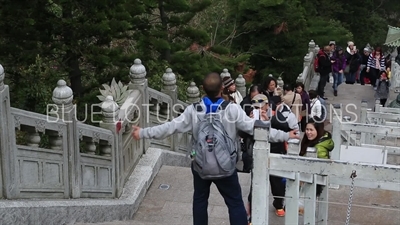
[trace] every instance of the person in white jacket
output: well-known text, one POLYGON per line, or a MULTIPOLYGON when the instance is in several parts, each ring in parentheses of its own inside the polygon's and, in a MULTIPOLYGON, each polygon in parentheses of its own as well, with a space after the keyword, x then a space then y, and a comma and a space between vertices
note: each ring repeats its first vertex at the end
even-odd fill
POLYGON ((310 105, 311 109, 311 114, 310 112, 309 118, 314 118, 316 115, 319 118, 321 118, 322 114, 322 105, 318 97, 318 95, 316 91, 314 90, 310 90, 309 92, 309 96, 311 101, 310 105))

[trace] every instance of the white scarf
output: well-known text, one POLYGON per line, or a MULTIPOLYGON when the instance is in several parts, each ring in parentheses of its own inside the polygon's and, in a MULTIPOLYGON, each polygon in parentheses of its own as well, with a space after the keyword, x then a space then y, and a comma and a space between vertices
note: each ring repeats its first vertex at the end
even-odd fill
POLYGON ((241 93, 237 91, 235 92, 230 94, 230 96, 234 99, 235 103, 240 104, 242 102, 243 98, 241 94, 239 94, 241 93))

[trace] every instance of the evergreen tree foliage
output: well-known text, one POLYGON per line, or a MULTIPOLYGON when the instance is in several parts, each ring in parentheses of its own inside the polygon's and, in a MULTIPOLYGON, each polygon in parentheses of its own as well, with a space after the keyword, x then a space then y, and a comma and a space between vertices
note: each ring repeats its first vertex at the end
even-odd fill
POLYGON ((270 73, 277 76, 281 73, 285 82, 294 82, 303 67, 303 58, 307 51, 309 41, 314 40, 321 48, 334 39, 341 47, 346 47, 348 41, 353 41, 360 50, 369 42, 372 46, 382 45, 386 39, 387 25, 400 26, 400 1, 384 0, 255 0, 140 0, 101 0, 97 1, 81 0, 34 0, 30 1, 4 0, 0 8, 0 62, 6 70, 6 83, 11 86, 12 106, 43 113, 47 103, 51 102, 51 92, 59 79, 67 80, 74 92, 77 105, 97 103, 98 90, 103 83, 108 83, 114 78, 125 83, 129 82, 128 71, 135 58, 140 58, 146 67, 151 88, 161 89, 161 78, 166 68, 170 67, 178 77, 179 97, 183 99, 189 81, 194 81, 199 85, 204 75, 212 71, 220 73, 223 68, 228 68, 234 78, 240 73, 244 74, 253 69, 257 71, 255 82, 259 82, 270 73))

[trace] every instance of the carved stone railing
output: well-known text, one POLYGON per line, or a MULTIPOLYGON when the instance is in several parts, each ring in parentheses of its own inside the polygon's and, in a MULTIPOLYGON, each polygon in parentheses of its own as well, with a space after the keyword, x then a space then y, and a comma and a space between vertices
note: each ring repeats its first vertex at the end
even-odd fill
POLYGON ((391 67, 391 79, 390 77, 391 83, 391 87, 389 87, 393 90, 400 89, 400 66, 396 61, 395 63, 395 58, 392 58, 391 67))
MULTIPOLYGON (((97 105, 101 110, 103 118, 99 123, 100 127, 82 123, 76 119, 76 107, 73 103, 73 93, 64 80, 59 80, 53 92, 53 104, 49 105, 47 115, 40 114, 10 107, 10 95, 8 85, 4 84, 4 69, 0 64, 0 175, 0 198, 12 199, 27 198, 112 198, 121 196, 124 185, 141 157, 150 146, 178 152, 186 152, 191 140, 191 133, 175 134, 163 140, 134 140, 131 134, 132 125, 143 127, 158 125, 171 120, 181 114, 187 106, 200 100, 200 90, 193 81, 187 89, 187 103, 177 99, 177 93, 176 76, 169 67, 162 78, 163 86, 160 92, 148 87, 146 76, 147 72, 140 59, 136 59, 129 72, 130 83, 126 86, 113 80, 111 86, 103 85, 107 90, 100 90, 102 95, 98 96, 102 102, 97 105)), ((243 77, 239 76, 236 81, 239 90, 245 94, 245 83, 243 77)), ((93 115, 85 115, 94 121, 93 115)))
MULTIPOLYGON (((400 109, 396 108, 390 108, 381 106, 379 100, 377 100, 373 111, 372 109, 368 108, 366 103, 362 104, 360 119, 361 117, 361 123, 366 124, 386 126, 396 127, 400 127, 400 109)), ((400 139, 399 135, 392 136, 380 135, 373 132, 368 133, 362 133, 361 136, 360 143, 376 145, 382 143, 383 139, 387 146, 396 146, 400 147, 400 139)))
MULTIPOLYGON (((329 183, 348 186, 352 186, 352 181, 349 176, 355 171, 357 176, 354 183, 354 187, 359 187, 398 191, 400 179, 398 175, 400 171, 400 166, 353 162, 349 161, 339 160, 334 157, 330 160, 312 158, 270 153, 270 147, 268 141, 268 130, 259 128, 256 128, 254 132, 254 139, 255 141, 253 151, 254 164, 252 184, 252 223, 259 225, 267 225, 269 220, 270 210, 269 200, 271 199, 270 195, 268 177, 270 175, 281 177, 286 179, 286 185, 285 204, 286 212, 284 224, 299 224, 299 200, 304 201, 304 214, 302 224, 331 224, 328 220, 329 210, 328 187, 329 183), (324 187, 322 192, 318 198, 316 196, 318 184, 324 187), (299 186, 303 182, 303 196, 301 195, 299 186)), ((357 129, 358 125, 345 125, 347 129, 357 129)), ((334 140, 336 146, 339 141, 334 140)), ((333 152, 337 151, 336 147, 333 152)))
POLYGON ((308 91, 310 88, 311 82, 315 75, 316 74, 314 70, 314 63, 315 57, 318 53, 320 49, 318 45, 317 46, 313 40, 312 39, 309 43, 308 53, 304 56, 303 71, 299 75, 297 78, 296 82, 300 82, 304 84, 306 90, 308 91))

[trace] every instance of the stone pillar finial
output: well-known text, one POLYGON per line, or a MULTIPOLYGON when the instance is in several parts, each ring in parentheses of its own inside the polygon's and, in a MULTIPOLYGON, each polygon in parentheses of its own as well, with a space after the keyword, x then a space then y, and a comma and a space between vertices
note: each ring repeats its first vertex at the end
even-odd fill
POLYGON ((307 67, 305 66, 310 66, 311 62, 311 58, 310 53, 307 53, 304 57, 303 68, 307 67))
POLYGON ((3 66, 0 64, 0 90, 1 92, 4 88, 4 81, 5 75, 3 66))
POLYGON ((242 74, 239 74, 235 81, 235 84, 237 89, 242 96, 245 96, 246 94, 246 80, 244 79, 242 74))
POLYGON ((320 47, 317 45, 315 45, 314 51, 314 55, 317 55, 320 50, 320 47))
POLYGON ((315 45, 316 45, 314 41, 315 40, 311 40, 309 43, 309 52, 314 51, 315 45))
POLYGON ((107 96, 105 100, 101 105, 102 115, 104 116, 103 118, 103 122, 106 123, 115 123, 118 117, 119 111, 120 110, 118 104, 114 101, 113 97, 109 95, 110 96, 107 96))
POLYGON ((136 59, 135 58, 134 63, 130 68, 130 71, 129 76, 133 84, 143 84, 145 83, 146 75, 147 74, 145 66, 143 65, 141 60, 140 59, 136 59))
POLYGON ((190 103, 194 103, 200 101, 200 91, 198 87, 197 87, 195 82, 191 82, 189 87, 187 89, 186 93, 188 100, 186 100, 190 103))
POLYGON ((57 86, 53 91, 52 99, 55 104, 60 108, 60 107, 65 109, 71 107, 72 107, 73 96, 73 92, 71 88, 68 86, 64 80, 60 80, 57 82, 57 86))
POLYGON ((229 69, 224 68, 221 74, 220 75, 222 79, 225 77, 231 77, 231 75, 228 70, 229 69))
POLYGON ((302 77, 302 75, 304 74, 300 73, 297 78, 296 81, 296 82, 300 82, 304 84, 304 81, 302 77))
POLYGON ((283 87, 284 86, 284 82, 281 76, 279 76, 277 80, 277 84, 279 87, 283 87))
POLYGON ((163 83, 163 89, 166 90, 175 90, 176 88, 176 76, 173 72, 171 68, 167 68, 165 73, 164 73, 162 77, 163 83))
POLYGON ((308 52, 304 57, 304 61, 306 62, 310 62, 311 60, 310 55, 308 52))

